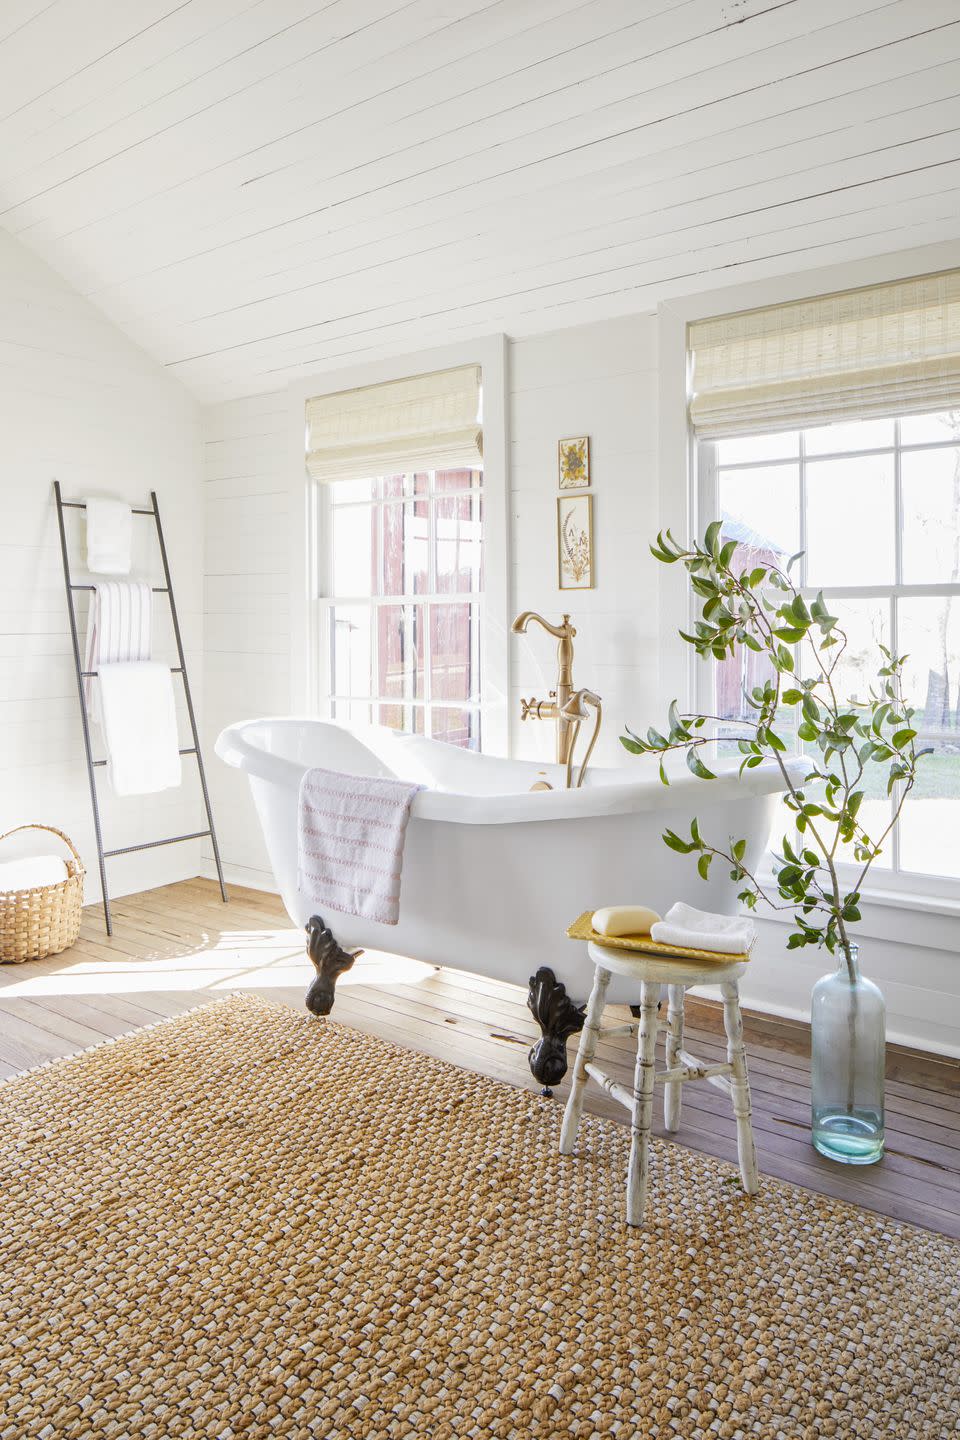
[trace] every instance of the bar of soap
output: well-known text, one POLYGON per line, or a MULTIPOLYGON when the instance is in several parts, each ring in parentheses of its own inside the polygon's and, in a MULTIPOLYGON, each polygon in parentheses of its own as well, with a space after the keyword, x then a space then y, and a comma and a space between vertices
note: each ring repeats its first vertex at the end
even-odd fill
POLYGON ((652 925, 660 921, 661 916, 651 908, 642 906, 610 906, 597 910, 592 916, 592 927, 597 934, 612 937, 645 935, 650 933, 652 925))

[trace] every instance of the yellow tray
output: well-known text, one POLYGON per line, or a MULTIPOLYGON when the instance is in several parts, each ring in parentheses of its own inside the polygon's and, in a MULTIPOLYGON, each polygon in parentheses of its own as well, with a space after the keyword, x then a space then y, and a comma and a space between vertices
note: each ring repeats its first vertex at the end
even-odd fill
POLYGON ((605 947, 667 957, 729 964, 749 961, 750 956, 746 953, 727 953, 675 946, 654 941, 649 935, 608 936, 599 934, 592 927, 593 910, 582 913, 567 929, 568 938, 581 941, 591 941, 605 947))

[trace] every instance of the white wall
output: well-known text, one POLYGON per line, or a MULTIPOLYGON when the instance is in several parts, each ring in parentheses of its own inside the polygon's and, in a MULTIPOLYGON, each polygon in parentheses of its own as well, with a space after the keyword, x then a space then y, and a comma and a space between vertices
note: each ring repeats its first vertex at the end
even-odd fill
MULTIPOLYGON (((532 608, 554 622, 567 611, 576 625, 574 684, 595 690, 603 698, 604 722, 595 758, 602 765, 630 760, 618 742, 623 723, 640 723, 657 703, 659 643, 655 564, 648 552, 649 541, 657 530, 657 317, 638 315, 517 341, 511 345, 509 395, 513 613, 532 608), (557 577, 557 442, 561 437, 590 435, 596 582, 593 590, 559 592, 557 577)), ((556 642, 533 624, 524 637, 514 638, 511 688, 513 752, 527 758, 553 758, 554 734, 552 722, 519 721, 521 696, 545 698, 556 677, 556 642)))
MULTIPOLYGON (((88 870, 87 899, 99 898, 96 855, 51 483, 57 477, 67 499, 99 491, 147 503, 151 488, 158 492, 188 660, 198 700, 201 688, 202 521, 200 514, 200 409, 183 388, 56 275, 4 232, 0 232, 0 832, 27 821, 46 821, 67 832, 79 848, 88 870)), ((109 848, 199 829, 199 790, 192 761, 184 759, 185 787, 152 797, 116 799, 99 771, 105 844, 109 848)), ((195 842, 108 861, 112 893, 125 893, 197 873, 201 847, 195 842)), ((161 595, 156 597, 155 654, 173 656, 172 641, 161 595)), ((155 549, 140 548, 137 571, 161 584, 155 549)), ((81 559, 82 512, 67 512, 73 555, 81 559)), ((77 601, 85 615, 87 599, 77 601)))
POLYGON ((249 717, 290 712, 291 558, 289 405, 284 394, 280 393, 218 404, 205 412, 203 481, 205 550, 204 615, 205 703, 203 729, 209 762, 208 775, 223 863, 230 877, 242 884, 273 887, 269 866, 245 777, 222 763, 212 751, 216 736, 225 725, 249 717))

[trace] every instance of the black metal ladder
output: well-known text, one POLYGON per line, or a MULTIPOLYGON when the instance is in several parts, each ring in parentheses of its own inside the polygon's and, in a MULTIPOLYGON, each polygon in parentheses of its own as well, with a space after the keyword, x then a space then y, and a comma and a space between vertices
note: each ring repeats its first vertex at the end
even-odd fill
POLYGON ((83 680, 96 677, 97 671, 84 671, 81 658, 74 596, 77 591, 94 591, 94 584, 76 584, 72 580, 64 519, 65 509, 87 509, 84 502, 63 500, 58 480, 53 481, 56 502, 66 596, 70 627, 98 858, 106 933, 112 936, 112 922, 105 861, 116 856, 196 839, 210 838, 223 902, 228 900, 210 801, 175 600, 156 493, 150 491, 151 508, 133 508, 133 514, 152 517, 155 523, 165 585, 152 587, 155 594, 167 594, 179 663, 171 672, 181 676, 192 735, 193 746, 180 749, 180 755, 196 755, 208 829, 108 850, 104 849, 95 771, 107 764, 106 760, 94 760, 83 680))

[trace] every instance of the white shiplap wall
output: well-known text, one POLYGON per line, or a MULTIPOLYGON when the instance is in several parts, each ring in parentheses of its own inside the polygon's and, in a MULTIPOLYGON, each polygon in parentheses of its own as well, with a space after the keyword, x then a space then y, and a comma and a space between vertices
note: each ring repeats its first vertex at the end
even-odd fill
MULTIPOLYGON (((87 899, 99 898, 95 848, 51 482, 56 476, 67 499, 98 491, 145 503, 152 488, 158 492, 188 660, 198 700, 201 696, 202 531, 200 509, 200 414, 195 401, 98 311, 19 244, 0 231, 0 832, 27 821, 46 821, 69 833, 80 850, 88 870, 87 899)), ((199 829, 199 790, 191 760, 184 759, 185 787, 151 797, 116 799, 99 771, 107 848, 199 829)), ((113 893, 125 893, 197 873, 200 846, 195 842, 108 861, 113 893)), ((162 596, 157 596, 156 655, 173 657, 172 642, 162 596)), ((137 572, 161 584, 155 550, 140 545, 137 572)), ((80 512, 68 512, 68 533, 75 557, 82 558, 80 512)))
POLYGON ((210 766, 208 773, 223 861, 231 877, 242 883, 272 886, 269 866, 245 776, 223 764, 212 752, 217 734, 229 723, 255 716, 289 712, 291 701, 290 527, 289 408, 284 394, 269 394, 207 408, 204 419, 204 634, 205 688, 204 731, 210 766))
MULTIPOLYGON (((510 467, 513 589, 512 612, 533 609, 554 622, 567 610, 576 625, 574 683, 597 691, 603 698, 604 723, 595 756, 600 764, 618 764, 628 757, 616 739, 624 722, 638 723, 658 701, 658 624, 655 565, 647 547, 658 526, 657 437, 657 317, 642 314, 513 342, 510 348, 510 467), (590 435, 596 577, 594 590, 558 591, 556 521, 558 438, 590 435)), ((545 698, 556 679, 556 642, 535 624, 513 640, 511 704, 513 752, 526 758, 553 758, 553 725, 519 720, 521 696, 545 698)))

